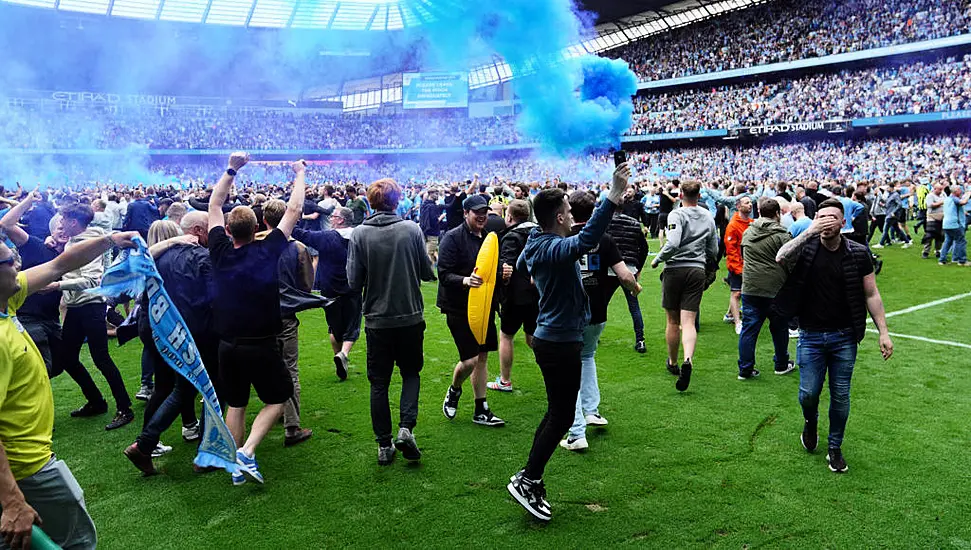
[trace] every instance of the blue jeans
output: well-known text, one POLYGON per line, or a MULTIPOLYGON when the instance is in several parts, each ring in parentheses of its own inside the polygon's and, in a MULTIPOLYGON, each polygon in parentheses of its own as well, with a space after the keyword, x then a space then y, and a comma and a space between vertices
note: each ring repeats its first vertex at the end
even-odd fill
POLYGON ((775 370, 781 371, 785 369, 789 361, 788 346, 788 319, 784 317, 774 305, 774 299, 770 298, 741 294, 741 307, 743 316, 742 331, 739 338, 738 347, 739 356, 738 365, 740 375, 751 371, 755 365, 755 354, 758 337, 764 322, 768 319, 775 352, 773 359, 775 370))
POLYGON ((569 431, 569 437, 576 438, 585 437, 586 423, 584 414, 599 414, 600 395, 597 376, 595 357, 601 335, 606 323, 587 325, 584 330, 584 340, 581 355, 581 383, 576 405, 576 409, 574 422, 569 431))
POLYGON ((798 361, 800 368, 799 400, 806 421, 815 423, 818 418, 819 397, 828 372, 829 378, 830 406, 829 411, 830 429, 828 441, 829 447, 841 447, 850 408, 850 391, 851 379, 857 354, 857 344, 853 331, 848 329, 839 331, 823 332, 802 330, 800 334, 800 345, 798 361))
POLYGON ((965 229, 944 229, 944 240, 939 257, 939 261, 946 263, 949 254, 953 255, 953 261, 957 263, 967 263, 967 243, 965 229))
POLYGON ((639 303, 637 296, 633 295, 625 289, 622 289, 626 298, 629 310, 633 323, 636 341, 640 341, 644 340, 644 325, 639 303))
POLYGON ((898 219, 896 215, 892 216, 887 215, 885 221, 881 238, 879 244, 883 246, 887 245, 891 243, 891 232, 895 233, 899 239, 906 242, 910 242, 910 239, 899 227, 898 219))

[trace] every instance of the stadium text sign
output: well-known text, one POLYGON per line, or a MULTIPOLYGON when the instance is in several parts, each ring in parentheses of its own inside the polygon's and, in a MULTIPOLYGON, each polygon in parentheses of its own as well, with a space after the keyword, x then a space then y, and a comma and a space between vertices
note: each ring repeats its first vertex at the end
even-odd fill
POLYGON ((90 92, 78 92, 56 91, 50 96, 53 100, 66 103, 82 104, 113 105, 125 104, 130 105, 158 105, 163 106, 176 104, 176 96, 150 95, 126 95, 106 93, 90 92))
POLYGON ((822 131, 846 131, 850 126, 850 121, 840 120, 836 121, 821 121, 788 123, 741 128, 729 129, 729 135, 733 136, 744 135, 769 135, 785 133, 822 131))
POLYGON ((402 77, 402 105, 404 109, 453 108, 461 108, 468 107, 469 86, 468 73, 455 72, 447 73, 405 73, 402 77))

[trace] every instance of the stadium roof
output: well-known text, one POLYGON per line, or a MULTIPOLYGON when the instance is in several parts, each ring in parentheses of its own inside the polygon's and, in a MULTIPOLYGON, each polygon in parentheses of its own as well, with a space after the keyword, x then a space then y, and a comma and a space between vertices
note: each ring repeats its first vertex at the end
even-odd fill
POLYGON ((428 0, 0 0, 8 3, 82 13, 140 19, 267 28, 323 29, 352 31, 361 30, 385 31, 416 27, 437 19, 435 14, 452 1, 428 0))

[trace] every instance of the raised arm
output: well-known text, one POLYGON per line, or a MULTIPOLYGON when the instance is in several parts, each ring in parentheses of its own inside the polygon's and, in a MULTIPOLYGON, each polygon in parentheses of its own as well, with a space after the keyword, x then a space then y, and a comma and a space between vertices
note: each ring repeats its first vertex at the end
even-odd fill
POLYGON ((88 265, 114 246, 122 248, 131 248, 136 247, 132 239, 137 236, 138 232, 117 233, 97 239, 92 239, 79 243, 68 248, 60 255, 52 261, 28 269, 23 272, 27 279, 28 289, 28 295, 40 291, 67 273, 88 265))
POLYGON ((623 202, 623 195, 628 185, 630 174, 629 164, 625 162, 615 169, 606 200, 600 203, 594 211, 591 217, 578 234, 558 241, 553 246, 552 251, 555 263, 563 263, 569 261, 575 261, 578 256, 587 252, 596 247, 607 228, 616 208, 623 202))
POLYGON ((302 216, 305 199, 306 190, 305 179, 306 163, 303 159, 293 163, 292 167, 296 174, 290 198, 287 204, 287 209, 278 226, 278 228, 285 236, 289 238, 295 226, 302 216))
POLYGON ((28 241, 29 236, 23 229, 19 227, 18 222, 38 198, 36 190, 28 195, 25 199, 11 208, 0 220, 0 226, 7 234, 13 243, 17 246, 21 246, 28 241))
POLYGON ((215 186, 209 200, 208 206, 209 228, 211 230, 215 227, 223 227, 225 223, 222 207, 228 196, 236 174, 249 160, 249 155, 245 152, 235 152, 230 156, 227 170, 222 175, 215 186))

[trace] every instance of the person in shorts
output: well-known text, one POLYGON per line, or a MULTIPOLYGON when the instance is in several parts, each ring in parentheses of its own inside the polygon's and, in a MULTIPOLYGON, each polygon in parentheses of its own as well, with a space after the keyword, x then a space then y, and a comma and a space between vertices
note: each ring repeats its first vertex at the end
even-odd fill
POLYGON ((752 199, 746 195, 742 195, 737 200, 736 205, 737 209, 728 224, 724 239, 726 259, 726 265, 728 272, 727 278, 730 289, 729 313, 726 317, 726 321, 731 320, 735 325, 735 334, 740 334, 742 329, 741 308, 741 297, 744 261, 741 249, 742 237, 753 221, 752 215, 753 207, 752 199))
POLYGON ((224 220, 222 208, 236 174, 248 161, 248 153, 237 152, 231 155, 228 168, 214 188, 209 204, 209 246, 214 290, 214 327, 220 339, 218 353, 224 398, 228 406, 226 423, 239 448, 236 458, 239 471, 231 477, 235 486, 245 483, 247 477, 262 484, 263 478, 255 458, 256 448, 282 416, 286 402, 293 396, 294 387, 276 338, 283 327, 280 304, 279 259, 289 245, 288 240, 302 213, 305 191, 305 162, 297 161, 292 165, 296 175, 286 212, 275 229, 258 242, 254 240, 257 227, 256 216, 250 208, 243 206, 235 207, 224 220), (253 423, 249 435, 244 441, 246 414, 251 386, 264 404, 253 423))
POLYGON ((450 420, 456 416, 462 383, 471 376, 475 400, 473 422, 482 425, 496 427, 505 425, 502 419, 494 415, 487 405, 488 353, 498 350, 498 339, 495 324, 495 314, 498 301, 495 292, 491 304, 487 334, 484 344, 479 344, 470 328, 468 318, 469 289, 482 286, 483 278, 475 272, 477 256, 486 236, 485 226, 488 218, 489 209, 487 200, 482 195, 472 195, 463 201, 464 221, 461 225, 448 231, 441 240, 438 268, 439 278, 437 305, 446 317, 446 322, 459 354, 459 361, 454 369, 452 381, 447 391, 443 405, 443 414, 450 420))
POLYGON ((697 206, 700 195, 700 183, 696 181, 686 181, 681 184, 682 206, 671 213, 668 219, 668 239, 651 264, 654 269, 661 263, 666 264, 661 275, 662 287, 662 305, 667 315, 666 340, 668 351, 667 370, 677 376, 676 389, 683 392, 689 387, 693 364, 692 360, 697 339, 696 321, 706 283, 706 264, 716 262, 718 251, 718 235, 713 216, 707 208, 697 206), (684 355, 684 362, 678 367, 679 336, 684 355))

